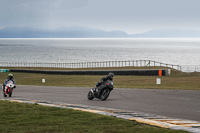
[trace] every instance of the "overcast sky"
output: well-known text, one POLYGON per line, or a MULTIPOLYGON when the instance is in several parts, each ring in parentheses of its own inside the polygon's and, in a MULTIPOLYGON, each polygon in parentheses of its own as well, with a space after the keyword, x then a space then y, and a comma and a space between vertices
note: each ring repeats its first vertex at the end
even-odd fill
POLYGON ((200 0, 0 0, 0 28, 13 27, 20 27, 43 28, 56 28, 76 26, 80 26, 101 29, 107 31, 115 30, 119 30, 124 31, 128 33, 138 33, 156 29, 191 29, 200 30, 200 0))

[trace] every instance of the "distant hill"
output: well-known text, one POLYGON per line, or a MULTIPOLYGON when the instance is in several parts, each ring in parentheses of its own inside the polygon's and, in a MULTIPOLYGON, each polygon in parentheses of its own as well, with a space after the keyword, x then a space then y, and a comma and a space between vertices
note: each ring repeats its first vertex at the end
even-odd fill
POLYGON ((109 32, 97 29, 88 28, 82 27, 74 27, 72 28, 60 28, 51 30, 47 29, 26 28, 7 28, 0 30, 0 38, 109 38, 122 37, 126 37, 129 35, 122 31, 109 31, 109 32))
POLYGON ((200 31, 196 30, 154 30, 147 32, 139 34, 128 34, 122 31, 105 31, 98 29, 89 28, 83 27, 60 28, 54 29, 49 29, 29 28, 17 28, 13 27, 15 28, 5 28, 0 30, 0 38, 172 38, 181 37, 185 38, 188 37, 199 37, 200 39, 200 31))
POLYGON ((178 37, 182 38, 182 37, 184 38, 189 37, 187 38, 194 37, 199 37, 200 39, 200 31, 196 30, 177 30, 171 29, 173 30, 151 30, 151 31, 139 34, 134 34, 130 35, 131 37, 144 38, 180 38, 178 37))

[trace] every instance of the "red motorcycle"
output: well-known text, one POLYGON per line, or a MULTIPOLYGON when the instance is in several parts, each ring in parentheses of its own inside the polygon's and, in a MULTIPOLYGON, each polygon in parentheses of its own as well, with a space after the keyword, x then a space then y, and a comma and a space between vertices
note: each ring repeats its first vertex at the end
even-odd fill
MULTIPOLYGON (((15 86, 13 82, 14 81, 9 80, 6 85, 4 90, 3 91, 4 97, 8 97, 7 96, 11 97, 12 95, 13 90, 15 87, 15 86)), ((2 86, 2 88, 3 88, 3 87, 2 86)))

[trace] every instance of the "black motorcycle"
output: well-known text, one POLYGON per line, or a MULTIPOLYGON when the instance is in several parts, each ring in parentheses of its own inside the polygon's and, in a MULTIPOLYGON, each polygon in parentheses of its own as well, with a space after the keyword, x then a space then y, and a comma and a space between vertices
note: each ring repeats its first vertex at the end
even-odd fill
POLYGON ((90 100, 93 100, 95 98, 101 99, 102 101, 106 100, 109 96, 111 91, 112 91, 114 87, 113 85, 113 81, 109 80, 108 80, 105 82, 97 88, 95 92, 94 93, 94 89, 91 89, 88 94, 87 98, 90 100))

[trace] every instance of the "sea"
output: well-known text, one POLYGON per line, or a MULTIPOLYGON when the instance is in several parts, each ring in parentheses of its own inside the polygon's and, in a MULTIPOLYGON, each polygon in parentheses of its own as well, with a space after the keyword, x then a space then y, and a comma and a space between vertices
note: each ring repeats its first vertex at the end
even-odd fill
POLYGON ((150 60, 170 64, 186 66, 195 66, 200 66, 200 38, 0 38, 0 62, 22 62, 31 63, 35 62, 40 63, 75 63, 80 62, 113 61, 143 60, 150 60))

